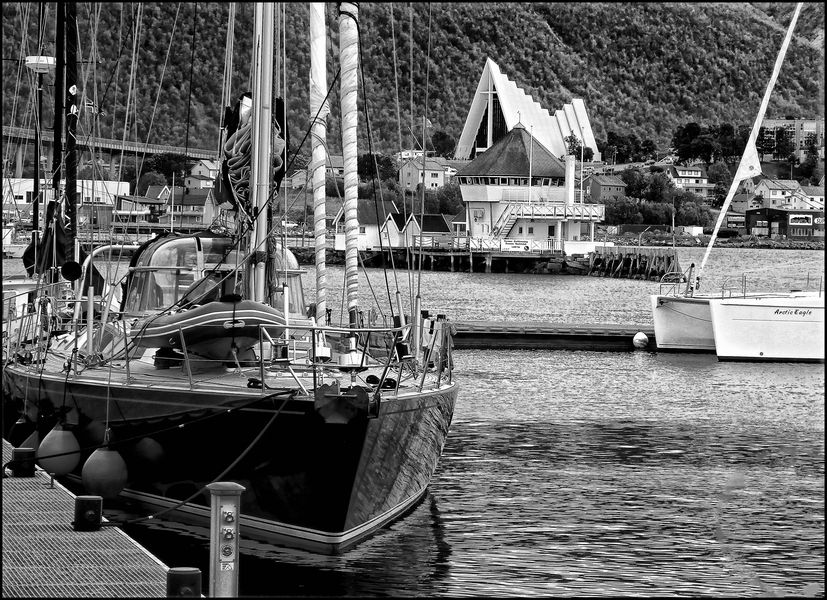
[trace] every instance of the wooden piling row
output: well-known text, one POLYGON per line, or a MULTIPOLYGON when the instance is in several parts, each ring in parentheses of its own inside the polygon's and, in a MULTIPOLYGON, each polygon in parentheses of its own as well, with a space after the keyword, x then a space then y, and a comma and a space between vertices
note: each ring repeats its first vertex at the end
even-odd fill
POLYGON ((681 272, 676 250, 669 248, 635 247, 616 246, 612 247, 598 248, 589 255, 589 266, 587 274, 593 276, 653 280, 660 280, 666 273, 675 272, 681 272))

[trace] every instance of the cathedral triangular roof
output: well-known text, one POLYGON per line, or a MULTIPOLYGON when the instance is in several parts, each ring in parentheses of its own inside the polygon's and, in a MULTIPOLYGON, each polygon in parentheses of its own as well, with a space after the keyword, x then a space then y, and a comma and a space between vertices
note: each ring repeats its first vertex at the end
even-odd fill
POLYGON ((600 156, 588 117, 584 101, 580 99, 574 99, 552 114, 501 72, 499 66, 488 56, 485 63, 455 154, 456 159, 466 159, 472 156, 480 128, 488 106, 488 97, 495 94, 506 130, 510 131, 518 122, 527 127, 533 127, 534 137, 556 156, 561 156, 567 153, 567 148, 564 138, 573 133, 585 142, 585 146, 593 150, 594 160, 599 160, 600 156))
POLYGON ((514 128, 484 152, 480 154, 457 173, 458 176, 495 176, 528 177, 530 173, 532 177, 565 177, 565 165, 525 129, 522 124, 517 124, 514 128), (529 158, 531 158, 531 167, 529 170, 529 158))

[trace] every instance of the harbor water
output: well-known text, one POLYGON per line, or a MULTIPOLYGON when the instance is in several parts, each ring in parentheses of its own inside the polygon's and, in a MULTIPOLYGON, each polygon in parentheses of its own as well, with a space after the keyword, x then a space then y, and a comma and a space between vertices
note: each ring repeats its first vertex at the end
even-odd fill
MULTIPOLYGON (((728 596, 824 596, 824 364, 722 363, 713 355, 663 353, 647 349, 630 352, 456 350, 454 371, 462 387, 444 453, 426 498, 410 515, 342 556, 323 556, 243 540, 239 570, 241 595, 336 596, 728 596)), ((651 327, 650 294, 659 292, 657 282, 580 276, 422 272, 421 293, 425 303, 455 320, 549 321, 559 323, 611 323, 651 327)), ((782 289, 823 286, 824 256, 821 251, 715 249, 702 277, 701 291, 740 286, 746 273, 747 288, 782 289)), ((125 530, 168 565, 209 568, 208 530, 160 520, 125 526, 125 530)), ((340 312, 342 268, 329 268, 329 306, 340 312)), ((364 298, 385 288, 385 273, 375 268, 360 289, 364 298)), ((704 248, 678 248, 682 267, 700 263, 704 248)), ((407 295, 407 273, 387 278, 407 295)), ((308 267, 304 286, 313 301, 313 267, 308 267)), ((106 514, 112 519, 139 515, 123 510, 106 514)))

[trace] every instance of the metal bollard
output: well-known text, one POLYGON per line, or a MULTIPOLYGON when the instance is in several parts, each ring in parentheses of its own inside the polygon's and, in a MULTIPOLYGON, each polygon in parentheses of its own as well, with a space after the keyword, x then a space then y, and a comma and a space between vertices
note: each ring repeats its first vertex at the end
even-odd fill
POLYGON ((13 477, 34 477, 35 471, 36 450, 32 448, 21 448, 12 449, 12 461, 10 467, 13 477))
POLYGON ((75 531, 96 531, 100 529, 102 520, 102 496, 90 495, 92 496, 77 496, 75 499, 75 505, 74 520, 72 524, 75 531))
POLYGON ((167 576, 166 597, 201 597, 201 569, 190 567, 176 567, 170 568, 167 572, 167 576))
POLYGON ((211 494, 211 519, 209 597, 238 597, 238 563, 240 500, 241 494, 246 488, 234 482, 215 482, 207 486, 211 494))

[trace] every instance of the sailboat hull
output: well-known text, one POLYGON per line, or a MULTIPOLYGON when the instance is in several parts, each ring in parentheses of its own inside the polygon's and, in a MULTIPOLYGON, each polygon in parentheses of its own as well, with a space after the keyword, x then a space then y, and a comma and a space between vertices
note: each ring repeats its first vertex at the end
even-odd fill
POLYGON ((711 319, 715 335, 716 351, 719 361, 734 361, 824 362, 824 295, 808 295, 744 298, 710 301, 711 319))
POLYGON ((247 488, 242 497, 242 529, 244 537, 324 553, 341 553, 408 511, 424 496, 446 440, 457 395, 457 385, 446 383, 433 389, 386 395, 382 400, 375 418, 358 412, 347 422, 327 422, 314 407, 314 397, 267 390, 220 391, 223 381, 216 381, 212 389, 188 389, 168 382, 168 397, 160 399, 147 382, 108 386, 92 379, 60 377, 49 369, 41 375, 24 366, 9 365, 4 381, 5 399, 22 407, 28 386, 29 408, 32 404, 32 389, 39 389, 39 407, 40 427, 50 427, 48 415, 65 405, 75 408, 78 425, 74 429, 85 454, 72 477, 79 482, 83 463, 97 444, 108 413, 113 443, 126 461, 129 480, 120 497, 136 501, 149 511, 176 506, 174 518, 207 524, 209 517, 209 497, 201 488, 214 480, 237 482, 247 488))
POLYGON ((708 298, 659 295, 651 295, 651 299, 654 330, 657 348, 661 350, 697 352, 715 352, 714 334, 710 314, 708 298))

